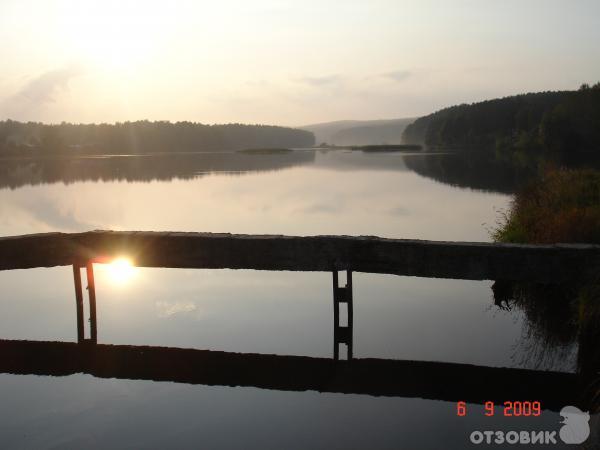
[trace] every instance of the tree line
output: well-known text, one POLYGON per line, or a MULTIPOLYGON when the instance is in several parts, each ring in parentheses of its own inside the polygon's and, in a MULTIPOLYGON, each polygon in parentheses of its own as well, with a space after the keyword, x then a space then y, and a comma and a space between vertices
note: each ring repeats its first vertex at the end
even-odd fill
POLYGON ((126 153, 131 154, 176 151, 183 152, 237 150, 252 148, 312 147, 315 142, 313 133, 304 130, 275 126, 234 124, 209 125, 191 122, 145 121, 126 122, 111 124, 80 124, 64 123, 52 125, 34 122, 23 123, 11 120, 0 121, 0 152, 6 154, 19 154, 28 153, 45 155, 67 153, 93 154, 98 152, 112 154, 126 153))
POLYGON ((531 93, 497 99, 471 104, 464 104, 446 108, 424 117, 420 118, 406 128, 403 134, 404 142, 425 144, 430 147, 451 147, 459 149, 493 150, 499 158, 511 158, 534 154, 545 156, 553 156, 563 160, 573 158, 600 159, 600 82, 592 86, 585 84, 577 91, 566 91, 531 93))

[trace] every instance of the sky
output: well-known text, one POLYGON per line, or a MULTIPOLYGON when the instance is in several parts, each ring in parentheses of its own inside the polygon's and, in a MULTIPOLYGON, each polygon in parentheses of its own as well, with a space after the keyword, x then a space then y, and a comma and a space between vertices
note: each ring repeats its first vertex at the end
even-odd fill
POLYGON ((210 123, 263 123, 294 126, 344 119, 382 119, 421 116, 447 106, 533 91, 576 89, 580 84, 600 81, 600 0, 573 0, 295 0, 143 1, 120 0, 0 0, 0 120, 89 123, 148 119, 210 123))

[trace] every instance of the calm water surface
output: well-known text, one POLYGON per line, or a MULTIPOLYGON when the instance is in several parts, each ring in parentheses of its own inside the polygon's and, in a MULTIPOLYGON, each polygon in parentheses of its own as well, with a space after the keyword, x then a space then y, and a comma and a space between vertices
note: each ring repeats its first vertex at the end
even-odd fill
MULTIPOLYGON (((341 234, 460 241, 489 241, 489 232, 511 199, 495 179, 488 188, 480 181, 458 187, 455 175, 444 183, 443 155, 368 154, 343 151, 297 151, 293 154, 265 155, 220 154, 37 160, 5 160, 0 162, 0 235, 99 229, 197 231, 296 235, 341 234), (427 166, 437 167, 428 177, 427 166)), ((455 402, 304 392, 284 392, 243 387, 219 387, 160 382, 97 378, 82 374, 59 377, 0 374, 0 448, 465 448, 472 430, 490 428, 480 406, 473 405, 469 418, 456 418, 455 402)), ((138 269, 123 279, 105 267, 96 267, 99 343, 162 346, 331 358, 333 321, 330 274, 218 270, 138 269)), ((502 367, 532 367, 570 371, 574 370, 573 348, 558 358, 537 351, 521 313, 495 308, 489 281, 479 282, 361 274, 354 274, 354 356, 463 363, 502 367)), ((74 290, 71 267, 0 272, 0 339, 76 341, 74 290)), ((560 416, 547 411, 530 426, 555 426, 560 416)), ((510 419, 494 419, 493 429, 512 429, 510 419)))

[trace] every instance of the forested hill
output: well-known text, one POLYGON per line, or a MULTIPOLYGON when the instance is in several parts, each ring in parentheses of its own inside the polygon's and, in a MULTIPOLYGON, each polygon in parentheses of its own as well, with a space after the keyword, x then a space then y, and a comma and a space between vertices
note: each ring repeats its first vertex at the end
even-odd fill
POLYGON ((481 102, 450 107, 418 119, 406 128, 403 134, 404 142, 424 144, 428 146, 496 150, 502 153, 519 152, 531 153, 544 152, 561 155, 578 153, 600 158, 600 83, 590 87, 584 84, 578 91, 567 91, 532 93, 481 102))
POLYGON ((142 121, 111 124, 78 124, 62 123, 55 126, 32 122, 24 123, 8 120, 0 122, 0 154, 21 154, 26 153, 41 154, 72 153, 91 154, 99 152, 113 154, 123 153, 136 154, 141 153, 175 151, 181 152, 235 150, 254 148, 309 147, 315 144, 314 135, 308 131, 275 126, 234 124, 210 125, 188 122, 180 122, 174 123, 163 121, 156 122, 142 121))

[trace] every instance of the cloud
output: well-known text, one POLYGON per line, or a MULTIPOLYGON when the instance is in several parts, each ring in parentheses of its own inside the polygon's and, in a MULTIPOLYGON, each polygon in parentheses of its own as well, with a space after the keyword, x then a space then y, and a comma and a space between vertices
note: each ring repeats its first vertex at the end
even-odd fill
POLYGON ((331 75, 329 76, 313 77, 307 76, 299 79, 300 82, 316 87, 328 86, 337 85, 342 81, 342 77, 338 75, 331 75))
POLYGON ((406 80, 413 76, 413 72, 409 70, 398 70, 396 71, 388 72, 381 75, 383 77, 391 79, 395 81, 401 82, 406 80))
MULTIPOLYGON (((81 231, 98 228, 98 224, 79 219, 80 213, 74 205, 68 202, 59 201, 56 195, 51 191, 42 190, 33 196, 22 190, 18 190, 19 195, 15 197, 14 206, 11 201, 7 206, 9 211, 13 211, 20 216, 25 217, 28 224, 37 227, 38 230, 45 230, 69 232, 81 231)), ((25 178, 29 178, 30 183, 33 187, 38 184, 41 169, 32 162, 29 167, 25 170, 16 171, 14 181, 17 183, 25 178)))
POLYGON ((252 87, 262 88, 266 88, 271 86, 271 82, 265 79, 260 79, 256 80, 250 80, 246 81, 245 85, 252 87))
POLYGON ((38 116, 42 106, 56 102, 58 94, 67 90, 71 79, 82 74, 83 70, 81 66, 74 64, 60 69, 51 70, 43 73, 27 82, 19 91, 0 102, 0 109, 4 116, 19 120, 32 120, 38 116))
POLYGON ((397 206, 388 210, 387 213, 391 215, 398 216, 406 216, 410 214, 410 209, 403 206, 397 206))
POLYGON ((27 101, 32 103, 41 104, 55 101, 55 96, 60 90, 64 90, 68 88, 68 83, 70 79, 81 74, 83 69, 75 64, 64 68, 48 71, 35 78, 25 85, 13 98, 27 101))
POLYGON ((306 214, 336 214, 342 210, 341 206, 337 204, 321 203, 315 203, 311 205, 301 209, 300 211, 306 214))
POLYGON ((157 312, 158 317, 162 318, 166 318, 179 313, 188 313, 196 310, 197 308, 196 304, 190 301, 178 301, 174 302, 162 301, 157 301, 155 304, 157 312))

